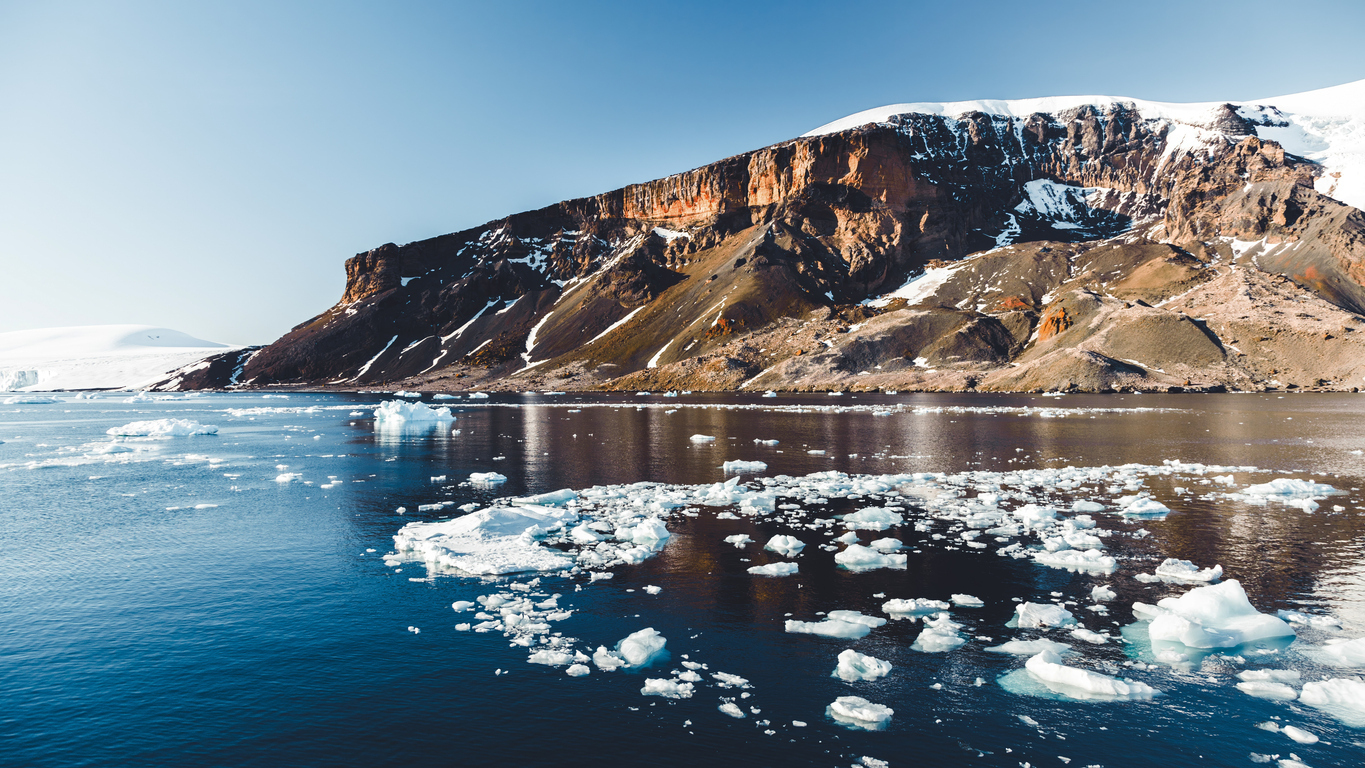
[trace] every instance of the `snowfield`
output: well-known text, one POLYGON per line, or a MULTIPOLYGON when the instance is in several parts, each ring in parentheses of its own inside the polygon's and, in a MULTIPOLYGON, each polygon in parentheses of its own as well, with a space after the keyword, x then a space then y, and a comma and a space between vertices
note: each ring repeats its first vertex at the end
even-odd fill
POLYGON ((41 329, 0 333, 0 391, 45 391, 87 389, 140 389, 169 377, 172 372, 192 365, 212 355, 240 348, 199 339, 171 329, 142 325, 102 325, 41 329))

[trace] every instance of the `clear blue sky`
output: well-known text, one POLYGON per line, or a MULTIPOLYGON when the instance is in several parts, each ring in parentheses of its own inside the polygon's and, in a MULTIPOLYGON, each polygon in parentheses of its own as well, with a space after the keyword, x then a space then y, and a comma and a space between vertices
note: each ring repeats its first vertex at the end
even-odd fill
POLYGON ((666 175, 791 137, 852 112, 895 102, 1101 93, 1167 101, 1240 100, 1307 90, 1365 78, 1365 2, 947 2, 386 2, 15 2, 0 0, 0 331, 67 325, 145 322, 224 342, 265 343, 336 302, 342 292, 344 258, 387 242, 407 242, 469 227, 503 215, 666 175))

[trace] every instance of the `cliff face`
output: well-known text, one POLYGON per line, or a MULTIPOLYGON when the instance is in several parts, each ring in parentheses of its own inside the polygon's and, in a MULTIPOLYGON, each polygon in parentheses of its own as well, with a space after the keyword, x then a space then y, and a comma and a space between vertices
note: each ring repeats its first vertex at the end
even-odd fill
MULTIPOLYGON (((347 290, 338 304, 247 359, 238 382, 359 385, 417 377, 424 383, 457 377, 483 385, 516 375, 530 384, 553 371, 579 385, 643 386, 669 365, 724 358, 721 387, 736 386, 777 365, 770 359, 749 359, 735 350, 736 341, 796 322, 848 323, 872 312, 903 349, 853 355, 879 365, 916 360, 906 349, 937 345, 947 363, 984 369, 1022 361, 1042 344, 1072 334, 1094 306, 1050 307, 1084 260, 1102 251, 1106 272, 1085 284, 1102 299, 1128 291, 1165 301, 1162 286, 1188 288, 1214 278, 1218 265, 1251 253, 1248 268, 1285 277, 1348 314, 1365 309, 1365 225, 1360 212, 1314 190, 1318 167, 1257 136, 1257 128, 1277 125, 1274 118, 1223 104, 1199 126, 1142 115, 1134 105, 1112 104, 1017 117, 971 112, 958 116, 905 113, 872 125, 784 142, 666 178, 515 215, 465 231, 399 246, 388 244, 346 260, 347 290), (990 263, 1014 253, 988 284, 939 283, 953 298, 919 287, 871 308, 857 304, 896 289, 913 277, 987 250, 990 263)), ((764 386, 835 384, 852 363, 826 360, 775 341, 781 355, 796 359, 788 379, 764 373, 764 386)))

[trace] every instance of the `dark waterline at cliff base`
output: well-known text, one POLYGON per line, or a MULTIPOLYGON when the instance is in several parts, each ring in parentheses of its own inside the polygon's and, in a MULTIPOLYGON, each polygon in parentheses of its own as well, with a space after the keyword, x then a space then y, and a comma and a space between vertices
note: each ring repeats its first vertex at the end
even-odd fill
MULTIPOLYGON (((228 394, 128 404, 117 397, 0 409, 0 524, 6 535, 2 586, 12 611, 0 637, 0 753, 14 765, 600 765, 604 764, 849 765, 866 755, 892 764, 1085 765, 1248 764, 1248 755, 1296 754, 1311 767, 1354 763, 1365 734, 1314 708, 1251 697, 1232 687, 1240 670, 1265 667, 1301 669, 1304 681, 1354 677, 1355 670, 1327 667, 1311 651, 1328 639, 1365 636, 1365 512, 1358 500, 1365 470, 1365 401, 1351 395, 885 396, 654 396, 510 395, 445 401, 458 420, 443 428, 376 432, 369 408, 385 396, 291 394, 287 400, 228 394), (902 539, 907 568, 850 573, 818 546, 845 529, 812 530, 783 515, 723 519, 724 506, 668 518, 671 537, 657 557, 611 569, 612 579, 545 576, 528 591, 554 595, 574 613, 552 627, 589 651, 650 626, 667 638, 667 656, 645 670, 567 676, 563 669, 534 664, 500 632, 456 631, 470 617, 449 606, 531 583, 531 576, 489 580, 428 575, 421 563, 384 564, 398 529, 498 497, 642 482, 705 484, 723 481, 723 460, 762 460, 770 477, 832 471, 871 475, 1142 465, 1174 461, 1288 472, 1233 471, 1236 487, 1219 488, 1197 473, 1148 476, 1142 490, 1173 509, 1165 520, 1125 520, 1109 512, 1093 514, 1121 565, 1114 575, 1075 573, 968 547, 948 527, 907 509, 905 524, 861 537, 902 539), (1167 556, 1224 568, 1262 612, 1292 609, 1339 619, 1341 630, 1298 626, 1294 646, 1262 656, 1215 653, 1184 667, 1158 664, 1138 642, 1119 641, 1120 628, 1133 623, 1131 605, 1185 592, 1189 586, 1137 581, 1167 556), (1152 701, 1078 702, 1013 693, 997 680, 1022 668, 1024 659, 983 650, 1016 637, 1047 637, 1077 648, 1067 663, 1149 683, 1165 693, 1152 701), (886 598, 948 598, 957 592, 981 597, 984 607, 951 609, 966 644, 943 654, 912 650, 923 623, 893 620, 857 641, 786 633, 784 620, 817 621, 822 612, 848 609, 879 617, 886 598), (1309 479, 1343 490, 1311 513, 1273 502, 1263 507, 1211 495, 1278 477, 1309 479), (1064 599, 1083 626, 1115 637, 1103 646, 1078 642, 1063 631, 1011 630, 1016 598, 1041 604, 1064 599), (108 428, 163 417, 217 424, 219 435, 124 441, 131 454, 93 454, 108 428), (848 730, 825 716, 826 706, 841 696, 859 696, 896 710, 882 732, 848 730), (690 700, 640 695, 645 680, 683 670, 682 661, 708 665, 690 700), (761 548, 776 533, 806 541, 795 577, 756 578, 746 568, 787 559, 761 548), (886 678, 851 684, 829 676, 846 647, 893 663, 886 678), (1322 738, 1309 746, 1255 726, 1266 721, 1302 727, 1322 738), (1117 592, 1106 615, 1085 609, 1098 583, 1117 592), (494 471, 509 479, 493 490, 461 484, 472 473, 494 471), (711 672, 746 677, 750 689, 719 689, 711 672), (716 711, 722 696, 744 707, 742 721, 716 711), (742 532, 757 542, 739 550, 722 539, 742 532)), ((1118 493, 1036 487, 1035 493, 1112 502, 1118 493)), ((861 507, 853 498, 808 507, 823 519, 861 507)))

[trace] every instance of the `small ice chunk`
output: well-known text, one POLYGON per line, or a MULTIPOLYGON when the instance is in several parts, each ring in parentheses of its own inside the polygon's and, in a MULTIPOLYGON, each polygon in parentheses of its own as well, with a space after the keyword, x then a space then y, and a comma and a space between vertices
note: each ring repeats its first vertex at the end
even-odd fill
POLYGON ((764 548, 765 550, 772 551, 787 557, 795 557, 804 549, 805 543, 793 536, 779 534, 772 537, 767 543, 764 548))
POLYGON ((1102 512, 1106 509, 1105 505, 1093 501, 1083 500, 1076 500, 1072 506, 1072 511, 1082 513, 1089 513, 1102 512))
POLYGON ((584 664, 573 664, 566 670, 566 674, 573 677, 580 677, 590 674, 590 668, 584 664))
POLYGON ((934 618, 924 620, 925 627, 911 646, 913 650, 928 653, 939 653, 954 650, 967 642, 958 632, 962 625, 952 621, 946 612, 934 618))
POLYGON ((1282 701, 1292 701, 1298 697, 1297 692, 1290 686, 1283 683, 1266 680, 1246 680, 1236 684, 1237 688, 1246 694, 1261 698, 1282 701))
POLYGON ((833 539, 834 542, 842 543, 847 545, 856 544, 859 540, 858 534, 854 531, 848 531, 842 535, 833 539))
POLYGON ((875 680, 888 674, 892 668, 892 663, 862 654, 852 649, 846 649, 839 654, 837 666, 830 676, 839 678, 847 682, 853 682, 875 680))
POLYGON ((1122 514, 1126 516, 1159 517, 1163 517, 1171 512, 1170 508, 1162 503, 1148 497, 1141 497, 1122 507, 1122 514))
POLYGON ((746 717, 746 713, 737 705, 731 701, 726 701, 719 705, 718 710, 725 714, 738 719, 742 719, 746 717))
POLYGON ((863 571, 884 568, 902 569, 906 567, 908 556, 903 554, 882 554, 871 548, 856 544, 850 544, 847 548, 835 555, 836 563, 851 571, 863 571))
POLYGON ((175 419, 159 419, 155 420, 132 422, 123 426, 107 429, 106 433, 113 436, 134 437, 174 437, 208 435, 216 435, 218 431, 217 425, 205 425, 193 420, 175 419))
POLYGON ((948 602, 926 598, 912 598, 908 599, 892 599, 882 604, 881 609, 895 618, 904 618, 910 616, 931 614, 949 610, 951 606, 948 602))
POLYGON ((1193 648, 1227 648, 1262 639, 1294 635, 1294 630, 1281 619, 1258 612, 1250 603, 1238 580, 1229 580, 1220 584, 1198 587, 1177 598, 1164 598, 1154 607, 1134 603, 1134 614, 1152 616, 1149 633, 1152 640, 1178 642, 1193 648))
POLYGON ((799 570, 798 564, 793 562, 778 562, 765 565, 748 567, 747 572, 753 575, 762 576, 787 576, 796 574, 799 570))
POLYGON ((1077 621, 1072 613, 1060 605, 1025 602, 1016 606, 1016 627, 1023 628, 1069 627, 1077 625, 1077 621))
POLYGON ((1365 638, 1352 639, 1350 640, 1342 638, 1330 640, 1319 650, 1321 659, 1332 666, 1356 668, 1365 667, 1365 638))
POLYGON ((1106 602, 1111 601, 1117 598, 1117 594, 1109 587, 1105 585, 1100 585, 1093 588, 1091 592, 1091 599, 1096 602, 1106 602))
POLYGON ((951 599, 952 603, 960 607, 982 607, 986 604, 980 598, 967 594, 952 594, 951 599))
POLYGON ((1079 627, 1070 633, 1072 637, 1085 642, 1098 645, 1107 643, 1110 638, 1109 635, 1096 632, 1083 627, 1079 627))
POLYGON ((748 543, 752 543, 753 539, 747 534, 737 534, 725 537, 724 541, 735 546, 737 549, 743 549, 748 543))
POLYGON ((654 585, 648 585, 643 588, 645 592, 651 595, 655 595, 659 594, 663 591, 662 587, 654 585))
POLYGON ((1320 740, 1317 735, 1293 725, 1282 726, 1281 733, 1298 743, 1307 745, 1316 743, 1320 740))
POLYGON ((892 510, 874 507, 868 507, 843 516, 843 522, 846 527, 852 530, 883 530, 903 523, 904 519, 900 514, 892 510))
POLYGON ((826 714, 836 721, 847 726, 868 730, 880 730, 886 727, 894 713, 890 707, 873 703, 861 697, 839 697, 827 707, 826 714))
POLYGON ((988 647, 984 650, 992 652, 1009 654, 1019 656, 1033 656, 1045 651, 1049 651, 1059 656, 1072 652, 1071 645, 1042 638, 1030 640, 1011 640, 997 646, 988 647))
POLYGON ((506 476, 496 472, 477 472, 469 474, 469 482, 475 486, 488 487, 492 487, 506 482, 508 478, 506 476))
POLYGON ((686 699, 692 697, 694 688, 693 684, 689 682, 681 682, 663 678, 657 679, 651 678, 645 680, 645 684, 640 691, 642 695, 652 695, 675 699, 686 699))
POLYGON ((1089 549, 1084 551, 1071 549, 1052 552, 1043 550, 1033 552, 1033 557, 1036 562, 1052 567, 1076 571, 1084 571, 1110 573, 1117 569, 1117 562, 1116 558, 1106 555, 1098 549, 1089 549))
POLYGON ((1223 571, 1221 565, 1215 565, 1209 568, 1201 569, 1190 561, 1174 558, 1167 558, 1155 570, 1154 574, 1158 579, 1181 583, 1212 583, 1221 578, 1223 571))
POLYGON ((450 422, 456 420, 449 408, 444 406, 435 408, 420 402, 407 402, 399 400, 393 400, 379 404, 374 411, 375 427, 381 429, 399 427, 406 425, 429 425, 450 422))
POLYGON ((820 622, 808 622, 793 620, 787 620, 784 625, 785 631, 789 633, 800 633, 847 639, 859 639, 870 633, 871 629, 885 624, 886 620, 875 617, 869 617, 853 611, 832 611, 820 622))
POLYGON ((1043 651, 1027 660, 1025 667, 1029 674, 1054 692, 1073 699, 1086 700, 1130 701, 1151 699, 1161 692, 1142 682, 1120 680, 1116 678, 1082 669, 1063 665, 1058 655, 1050 651, 1043 651))
POLYGON ((456 601, 451 604, 452 609, 457 612, 464 612, 472 609, 476 607, 476 603, 471 601, 456 601))
POLYGON ((663 652, 666 644, 666 638, 652 628, 645 628, 629 635, 617 643, 616 652, 630 667, 641 667, 647 665, 663 652))
POLYGON ((899 539, 891 537, 887 537, 870 542, 870 546, 875 549, 882 552, 893 552, 903 548, 903 542, 899 539))
POLYGON ((603 646, 599 646, 593 656, 592 659, 595 665, 600 669, 604 671, 611 671, 627 665, 627 662, 619 655, 610 651, 603 646))
POLYGON ((756 474, 766 472, 768 466, 765 462, 759 461, 752 461, 734 460, 732 461, 725 461, 722 466, 723 472, 727 474, 756 474))
POLYGON ((708 442, 715 442, 715 436, 700 434, 695 434, 690 437, 690 441, 699 443, 708 442))

